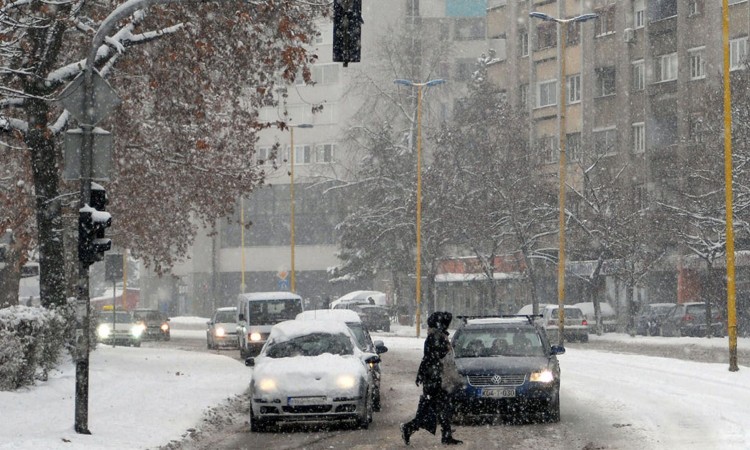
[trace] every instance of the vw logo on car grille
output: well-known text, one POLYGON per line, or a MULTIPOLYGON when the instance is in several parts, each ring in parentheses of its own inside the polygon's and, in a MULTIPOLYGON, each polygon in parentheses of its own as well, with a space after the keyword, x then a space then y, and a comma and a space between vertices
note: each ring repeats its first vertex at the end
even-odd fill
POLYGON ((491 379, 492 383, 496 385, 497 385, 501 384, 502 378, 500 375, 494 375, 491 379))

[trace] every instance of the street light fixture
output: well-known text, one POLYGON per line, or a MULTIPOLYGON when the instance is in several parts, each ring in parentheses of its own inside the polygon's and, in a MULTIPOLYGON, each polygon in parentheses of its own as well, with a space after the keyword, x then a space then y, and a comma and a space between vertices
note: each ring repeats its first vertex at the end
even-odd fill
POLYGON ((291 205, 290 216, 290 248, 291 252, 290 271, 290 291, 296 294, 295 256, 295 208, 294 185, 294 156, 295 152, 294 141, 294 128, 312 128, 313 124, 299 124, 297 125, 288 125, 290 132, 290 201, 291 205))
MULTIPOLYGON (((564 342, 564 321, 565 315, 564 311, 565 297, 565 203, 566 163, 565 134, 566 130, 565 121, 565 111, 566 107, 565 90, 566 85, 565 74, 565 47, 567 32, 567 26, 557 26, 561 33, 558 41, 560 90, 558 110, 559 114, 559 147, 560 151, 559 166, 559 244, 558 267, 558 341, 561 346, 564 342)), ((530 17, 546 21, 552 21, 560 25, 566 25, 571 22, 583 22, 597 18, 597 14, 590 13, 584 14, 567 19, 559 19, 540 12, 529 12, 530 17)))
POLYGON ((394 83, 411 87, 417 87, 418 91, 417 112, 417 169, 416 218, 416 321, 416 336, 420 338, 421 314, 421 215, 422 197, 421 162, 422 158, 421 153, 421 117, 423 88, 434 86, 445 83, 445 79, 435 79, 420 83, 404 79, 395 79, 394 83))

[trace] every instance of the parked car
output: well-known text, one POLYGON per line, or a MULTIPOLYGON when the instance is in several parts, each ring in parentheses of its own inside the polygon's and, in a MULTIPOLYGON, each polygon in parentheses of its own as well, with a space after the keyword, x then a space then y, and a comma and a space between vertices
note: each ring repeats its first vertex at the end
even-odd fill
POLYGON ((371 331, 377 331, 379 330, 389 332, 390 330, 390 316, 386 307, 374 305, 366 305, 360 304, 351 306, 350 309, 358 314, 366 328, 371 331))
POLYGON ((452 338, 456 363, 460 374, 466 377, 466 382, 462 395, 457 395, 456 421, 460 421, 470 416, 501 415, 511 414, 515 420, 529 421, 537 417, 544 421, 558 422, 560 418, 560 369, 557 356, 565 352, 564 347, 550 344, 543 327, 531 317, 524 316, 512 317, 505 316, 496 318, 468 319, 457 329, 452 338))
POLYGON ((231 348, 238 348, 236 315, 237 307, 220 307, 214 313, 211 318, 207 323, 207 349, 215 349, 228 347, 231 348))
MULTIPOLYGON (((611 304, 601 301, 603 302, 599 302, 600 309, 600 313, 602 320, 602 331, 607 332, 612 332, 616 331, 617 325, 617 315, 611 304)), ((585 315, 588 322, 589 332, 596 332, 596 325, 594 303, 592 302, 583 302, 572 305, 575 307, 579 308, 585 315)))
MULTIPOLYGON (((705 302, 677 303, 666 316, 661 325, 661 336, 690 336, 701 337, 706 336, 708 327, 706 314, 707 310, 707 306, 705 302)), ((721 314, 718 308, 715 305, 711 310, 711 327, 710 331, 713 336, 721 337, 725 336, 726 330, 726 325, 722 319, 721 314)))
MULTIPOLYGON (((363 323, 360 317, 355 311, 347 309, 322 309, 305 311, 296 316, 296 320, 335 320, 345 323, 355 336, 358 348, 363 352, 368 353, 374 353, 379 355, 388 351, 382 340, 373 341, 368 329, 363 323)), ((381 373, 380 362, 370 365, 372 372, 374 390, 373 395, 373 411, 380 411, 381 407, 381 391, 380 387, 381 373)))
POLYGON ((247 357, 245 364, 254 368, 250 389, 250 429, 255 432, 265 430, 282 422, 317 422, 340 421, 352 422, 360 428, 368 428, 373 416, 373 399, 374 387, 370 365, 380 363, 377 354, 363 352, 358 348, 355 337, 345 323, 332 320, 292 320, 279 323, 272 327, 268 340, 257 357, 247 357))
POLYGON ((98 323, 96 331, 97 337, 97 341, 104 344, 121 345, 139 347, 141 346, 141 340, 145 330, 145 326, 140 322, 135 320, 131 312, 120 310, 105 310, 97 317, 98 323))
POLYGON ((635 319, 635 331, 637 335, 657 336, 661 335, 661 325, 665 318, 672 310, 675 307, 676 303, 653 303, 644 305, 635 319))
MULTIPOLYGON (((588 342, 589 338, 588 325, 588 320, 580 308, 566 305, 564 308, 565 317, 564 322, 564 340, 571 342, 588 342)), ((558 306, 553 304, 546 304, 543 309, 540 306, 541 319, 537 319, 544 327, 550 342, 558 342, 559 324, 558 306)))
POLYGON ((154 309, 145 309, 139 308, 132 311, 135 320, 141 322, 146 327, 143 336, 143 340, 160 340, 169 341, 171 337, 169 318, 158 310, 154 309))

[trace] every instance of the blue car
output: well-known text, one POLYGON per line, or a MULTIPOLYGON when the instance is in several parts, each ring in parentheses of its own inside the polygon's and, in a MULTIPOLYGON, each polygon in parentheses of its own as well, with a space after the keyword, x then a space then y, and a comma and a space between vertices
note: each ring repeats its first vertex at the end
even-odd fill
POLYGON ((498 416, 515 421, 527 422, 531 421, 558 422, 560 418, 560 369, 557 356, 565 352, 564 347, 550 345, 544 329, 535 323, 532 316, 504 316, 500 317, 462 318, 464 322, 454 334, 452 340, 458 372, 464 377, 465 383, 462 391, 455 393, 456 420, 460 421, 472 416, 498 416))

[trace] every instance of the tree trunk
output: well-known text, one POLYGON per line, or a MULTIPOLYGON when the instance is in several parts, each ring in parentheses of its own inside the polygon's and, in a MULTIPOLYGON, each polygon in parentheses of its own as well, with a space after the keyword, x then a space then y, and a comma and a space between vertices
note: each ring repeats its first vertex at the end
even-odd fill
POLYGON ((0 309, 12 306, 19 305, 19 300, 18 296, 20 280, 20 271, 18 253, 11 242, 8 246, 5 254, 5 258, 2 262, 6 265, 0 271, 0 309))
POLYGON ((31 154, 32 168, 36 199, 36 214, 38 233, 40 277, 40 295, 42 305, 46 307, 65 305, 65 260, 63 232, 64 228, 61 212, 61 205, 59 197, 57 155, 53 137, 47 128, 48 104, 43 101, 33 101, 29 108, 30 125, 36 123, 36 127, 30 127, 26 137, 26 144, 31 154))

